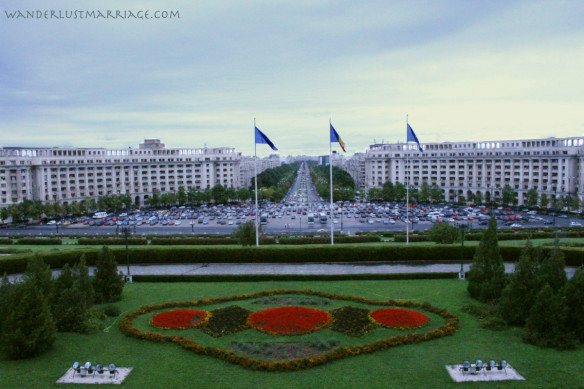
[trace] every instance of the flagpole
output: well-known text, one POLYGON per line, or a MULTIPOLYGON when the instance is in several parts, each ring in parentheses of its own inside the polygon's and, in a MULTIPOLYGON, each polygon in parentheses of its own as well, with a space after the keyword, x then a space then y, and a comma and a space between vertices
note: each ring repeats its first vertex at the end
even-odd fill
MULTIPOLYGON (((410 173, 409 162, 409 141, 407 137, 406 148, 407 151, 406 156, 406 166, 407 164, 408 171, 406 175, 406 245, 409 245, 409 184, 410 176, 409 178, 410 173)), ((408 115, 406 115, 406 121, 407 127, 409 124, 408 119, 408 115)))
POLYGON ((258 197, 257 174, 257 142, 255 141, 256 127, 256 120, 254 117, 254 171, 255 193, 255 220, 256 242, 256 247, 259 247, 259 232, 258 217, 259 213, 258 204, 258 197))
POLYGON ((332 126, 331 120, 329 117, 329 154, 330 176, 330 212, 331 234, 331 245, 334 245, 334 233, 333 212, 333 189, 332 166, 332 143, 330 140, 331 124, 332 126))

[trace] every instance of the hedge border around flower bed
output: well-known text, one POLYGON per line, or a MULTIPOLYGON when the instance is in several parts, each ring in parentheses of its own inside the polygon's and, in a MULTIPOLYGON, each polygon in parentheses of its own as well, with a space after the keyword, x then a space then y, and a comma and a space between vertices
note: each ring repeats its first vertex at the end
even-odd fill
POLYGON ((162 304, 144 306, 124 316, 119 325, 120 331, 127 336, 143 340, 147 340, 158 343, 173 342, 187 350, 203 355, 212 356, 216 358, 254 370, 265 371, 296 371, 319 366, 332 361, 358 355, 371 353, 402 345, 422 342, 454 334, 460 327, 460 323, 457 317, 444 309, 435 307, 428 303, 421 303, 413 301, 404 301, 392 300, 382 301, 353 296, 333 294, 309 290, 287 290, 273 290, 241 295, 220 297, 187 302, 170 302, 162 304), (294 360, 272 362, 255 359, 220 348, 200 345, 191 339, 174 335, 164 335, 147 331, 143 331, 133 325, 134 318, 146 313, 165 308, 200 306, 225 302, 246 300, 261 297, 270 296, 278 294, 293 294, 312 295, 332 299, 349 301, 366 304, 415 308, 434 313, 446 320, 446 323, 438 328, 423 334, 410 333, 405 335, 398 335, 376 341, 371 344, 337 348, 333 350, 316 356, 293 359, 294 360))

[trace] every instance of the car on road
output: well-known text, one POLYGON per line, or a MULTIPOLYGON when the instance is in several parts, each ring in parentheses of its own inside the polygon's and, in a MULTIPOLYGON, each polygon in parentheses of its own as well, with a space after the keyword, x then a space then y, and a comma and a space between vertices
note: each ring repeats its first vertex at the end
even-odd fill
POLYGON ((579 222, 574 222, 574 221, 570 223, 570 227, 582 227, 583 225, 583 224, 579 222))

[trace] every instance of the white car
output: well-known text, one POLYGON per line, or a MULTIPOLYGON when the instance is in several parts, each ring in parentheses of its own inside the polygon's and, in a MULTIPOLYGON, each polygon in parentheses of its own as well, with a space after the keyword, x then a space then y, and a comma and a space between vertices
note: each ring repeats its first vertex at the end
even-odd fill
POLYGON ((571 222, 570 225, 570 227, 582 227, 583 225, 582 223, 578 222, 571 222))
POLYGON ((51 220, 45 224, 49 225, 53 225, 57 224, 55 220, 51 220))
POLYGON ((510 227, 511 228, 522 228, 522 225, 521 224, 513 223, 515 224, 511 224, 510 227))

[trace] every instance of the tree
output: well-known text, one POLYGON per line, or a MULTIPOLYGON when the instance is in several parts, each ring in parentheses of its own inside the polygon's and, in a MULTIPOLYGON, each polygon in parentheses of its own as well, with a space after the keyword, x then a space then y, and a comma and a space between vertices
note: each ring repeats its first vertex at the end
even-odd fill
POLYGON ((382 190, 378 188, 371 188, 367 193, 367 200, 370 201, 378 201, 382 200, 382 190))
POLYGON ((483 196, 482 192, 478 191, 474 196, 474 203, 475 205, 479 205, 483 203, 483 196))
POLYGON ((566 313, 566 324, 569 330, 575 334, 579 338, 580 342, 584 342, 584 268, 580 267, 576 272, 572 278, 568 281, 564 290, 564 297, 566 313))
POLYGON ((245 201, 250 198, 250 191, 246 188, 239 188, 237 192, 237 198, 241 201, 245 201))
POLYGON ((522 251, 513 273, 510 277, 509 283, 503 291, 500 303, 500 311, 503 318, 508 324, 515 325, 524 325, 529 315, 537 294, 541 288, 541 280, 538 276, 538 270, 543 254, 541 247, 534 248, 530 240, 528 241, 522 251))
POLYGON ((431 187, 430 194, 430 195, 432 202, 439 202, 443 201, 444 198, 442 190, 435 184, 431 187))
POLYGON ((392 182, 388 180, 383 184, 382 191, 382 197, 383 201, 387 201, 387 202, 395 200, 394 199, 394 186, 392 182))
POLYGON ((533 189, 528 190, 526 194, 526 199, 525 204, 529 207, 533 207, 537 206, 539 194, 538 194, 537 190, 532 188, 533 189))
POLYGON ((14 359, 26 358, 38 355, 51 348, 56 338, 56 328, 50 310, 46 295, 37 286, 33 281, 29 279, 22 283, 11 287, 12 291, 8 295, 8 300, 4 308, 5 316, 2 322, 2 328, 0 332, 0 347, 9 358, 14 359))
POLYGON ((394 189, 394 197, 395 201, 401 202, 406 200, 406 189, 405 185, 399 182, 395 184, 394 189))
POLYGON ((540 197, 540 206, 543 208, 547 208, 549 204, 549 198, 547 194, 543 193, 542 193, 540 197))
POLYGON ((2 326, 3 320, 7 313, 6 308, 8 307, 9 295, 13 291, 12 285, 9 281, 6 272, 0 282, 0 335, 2 331, 2 326))
POLYGON ((497 236, 497 223, 495 218, 491 217, 488 228, 484 231, 483 236, 476 251, 473 263, 469 272, 469 281, 467 289, 472 297, 483 302, 496 302, 500 297, 506 281, 504 272, 505 270, 499 250, 497 236))
POLYGON ((534 304, 526 323, 526 332, 524 336, 524 341, 541 347, 552 347, 560 349, 570 349, 575 347, 576 343, 576 335, 570 332, 567 326, 567 319, 565 310, 562 304, 561 294, 553 289, 549 284, 545 284, 543 288, 536 296, 534 304))
POLYGON ((252 221, 248 221, 241 224, 234 233, 234 237, 237 239, 242 246, 250 246, 255 245, 256 241, 256 236, 255 223, 252 221))
POLYGON ((517 194, 510 185, 506 185, 503 189, 502 197, 502 201, 504 205, 510 205, 514 204, 517 198, 517 194))
POLYGON ((158 208, 160 205, 160 191, 156 188, 154 188, 153 191, 152 196, 147 199, 146 201, 151 208, 158 208))
POLYGON ((458 231, 455 227, 450 225, 446 223, 435 223, 429 232, 429 236, 430 240, 438 244, 452 244, 457 240, 458 236, 458 231))
POLYGON ((217 204, 226 204, 228 201, 227 192, 225 188, 221 184, 217 184, 211 189, 212 197, 217 204))
POLYGON ((5 220, 9 217, 9 213, 7 209, 8 208, 0 208, 0 221, 4 221, 5 220))
POLYGON ((117 263, 113 254, 107 246, 104 246, 98 256, 95 273, 94 287, 96 303, 104 303, 118 301, 121 299, 124 283, 122 274, 118 272, 117 263))
POLYGON ((26 270, 24 276, 25 280, 29 280, 38 287, 41 292, 46 296, 50 296, 52 288, 52 273, 49 265, 45 263, 42 257, 37 252, 32 258, 28 260, 26 270))
POLYGON ((556 236, 553 247, 548 255, 544 256, 538 270, 538 277, 540 280, 541 285, 549 284, 550 286, 555 292, 559 292, 567 284, 567 277, 565 271, 565 265, 564 256, 560 249, 559 240, 556 236))
POLYGON ((186 204, 188 199, 187 193, 184 187, 183 186, 179 186, 178 191, 176 197, 177 201, 180 206, 182 206, 186 204))
POLYGON ((425 203, 429 202, 430 196, 430 187, 429 185, 425 180, 421 185, 419 192, 419 201, 425 203))

